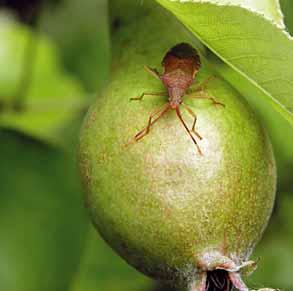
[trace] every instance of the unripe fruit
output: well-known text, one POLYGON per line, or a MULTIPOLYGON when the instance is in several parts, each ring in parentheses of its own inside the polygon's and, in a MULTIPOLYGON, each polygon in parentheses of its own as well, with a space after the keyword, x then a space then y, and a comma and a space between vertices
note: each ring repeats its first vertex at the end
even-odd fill
MULTIPOLYGON (((81 137, 80 154, 80 161, 83 178, 87 188, 87 204, 90 209, 94 223, 103 237, 121 256, 138 269, 154 277, 165 279, 171 279, 179 276, 183 279, 192 273, 199 263, 199 259, 207 252, 216 251, 234 260, 237 265, 247 259, 266 226, 273 205, 275 189, 275 167, 270 143, 254 114, 245 103, 229 88, 223 86, 221 94, 216 97, 227 106, 223 109, 212 105, 207 101, 194 100, 190 103, 198 115, 197 127, 204 139, 199 143, 204 155, 199 155, 172 111, 158 123, 144 139, 129 147, 124 146, 127 141, 146 122, 150 108, 164 102, 158 98, 149 99, 137 104, 129 102, 129 95, 121 92, 127 91, 127 87, 122 78, 114 81, 109 89, 90 110, 85 121, 81 137)), ((218 79, 212 83, 221 83, 218 79)))
MULTIPOLYGON (((225 108, 213 105, 207 100, 190 99, 185 101, 197 115, 197 130, 203 137, 199 144, 204 156, 200 156, 173 111, 168 112, 151 129, 150 133, 141 140, 127 147, 125 146, 131 137, 146 125, 150 111, 166 102, 166 98, 157 96, 147 97, 142 101, 130 102, 129 98, 136 96, 144 91, 162 91, 162 84, 145 73, 142 68, 156 52, 161 58, 168 48, 162 49, 165 44, 157 38, 146 47, 144 39, 140 38, 138 44, 143 50, 130 45, 117 62, 117 69, 107 90, 89 110, 82 129, 79 155, 81 172, 86 190, 86 201, 93 221, 100 234, 116 252, 137 269, 154 278, 166 280, 181 284, 190 284, 192 290, 205 290, 205 278, 206 272, 219 269, 220 276, 222 271, 231 274, 230 279, 239 290, 245 290, 238 275, 240 268, 254 264, 245 263, 262 234, 270 216, 274 202, 276 178, 274 159, 271 146, 267 136, 255 115, 244 100, 230 87, 218 78, 209 82, 207 92, 225 105, 225 108)), ((191 126, 193 119, 185 112, 184 119, 191 126)), ((207 78, 199 75, 200 80, 207 78)))

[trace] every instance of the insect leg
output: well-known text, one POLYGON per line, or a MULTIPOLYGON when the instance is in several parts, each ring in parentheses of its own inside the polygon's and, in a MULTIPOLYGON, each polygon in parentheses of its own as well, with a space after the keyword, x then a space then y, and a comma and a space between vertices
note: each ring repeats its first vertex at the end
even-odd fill
POLYGON ((146 71, 156 78, 160 80, 161 80, 161 77, 159 73, 156 69, 152 68, 149 68, 151 67, 145 65, 144 68, 146 71))
POLYGON ((197 148, 198 152, 201 156, 203 155, 201 150, 195 139, 191 133, 191 131, 189 130, 182 117, 179 107, 177 107, 176 109, 175 107, 176 113, 179 119, 183 125, 189 135, 197 148))
POLYGON ((206 89, 207 84, 213 79, 217 77, 214 76, 212 75, 210 76, 203 81, 197 85, 197 87, 192 91, 195 92, 202 91, 206 89))
MULTIPOLYGON (((149 116, 148 125, 136 134, 133 141, 136 142, 141 139, 146 135, 149 133, 151 126, 161 118, 170 108, 170 107, 169 103, 163 105, 163 107, 156 110, 149 116), (158 115, 157 117, 155 116, 158 115)), ((131 143, 130 141, 129 143, 131 143)))
POLYGON ((136 100, 137 100, 141 101, 145 95, 161 96, 166 96, 167 94, 166 92, 162 92, 154 93, 143 92, 140 96, 132 98, 130 98, 131 101, 136 100))
MULTIPOLYGON (((160 115, 154 120, 158 120, 162 115, 161 115, 163 111, 164 113, 164 109, 158 108, 160 109, 155 110, 149 117, 148 124, 145 130, 145 134, 148 134, 153 123, 152 123, 154 116, 156 116, 158 114, 160 115)), ((165 109, 165 106, 164 107, 165 109)))
POLYGON ((202 138, 200 134, 195 130, 196 120, 197 122, 197 117, 195 113, 194 113, 190 107, 183 103, 182 104, 187 111, 194 119, 191 131, 201 140, 202 138))
POLYGON ((207 93, 205 91, 201 91, 195 94, 193 94, 194 92, 191 93, 184 96, 196 99, 206 99, 211 100, 214 105, 220 105, 224 107, 225 107, 225 104, 222 103, 217 101, 214 97, 212 97, 207 93))

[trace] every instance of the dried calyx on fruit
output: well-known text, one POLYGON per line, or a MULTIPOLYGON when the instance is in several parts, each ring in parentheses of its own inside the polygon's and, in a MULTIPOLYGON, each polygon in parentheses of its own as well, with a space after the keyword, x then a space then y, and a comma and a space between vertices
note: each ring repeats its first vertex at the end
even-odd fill
POLYGON ((211 290, 223 290, 227 291, 232 290, 234 286, 237 290, 244 291, 248 291, 249 289, 242 280, 240 274, 248 275, 254 271, 257 266, 254 261, 238 262, 238 257, 229 256, 232 258, 224 256, 219 252, 212 251, 210 252, 206 251, 201 258, 198 259, 198 279, 192 282, 190 288, 192 290, 206 291, 211 290))

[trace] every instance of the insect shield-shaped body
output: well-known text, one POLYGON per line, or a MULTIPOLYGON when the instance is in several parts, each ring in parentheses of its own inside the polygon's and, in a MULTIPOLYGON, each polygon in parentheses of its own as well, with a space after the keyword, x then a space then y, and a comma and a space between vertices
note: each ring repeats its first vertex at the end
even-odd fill
POLYGON ((164 72, 161 79, 168 91, 169 101, 171 108, 174 109, 179 106, 182 102, 181 96, 185 95, 187 89, 193 84, 194 78, 200 67, 200 58, 196 50, 189 45, 185 43, 181 43, 172 48, 165 56, 162 62, 164 68, 164 72))

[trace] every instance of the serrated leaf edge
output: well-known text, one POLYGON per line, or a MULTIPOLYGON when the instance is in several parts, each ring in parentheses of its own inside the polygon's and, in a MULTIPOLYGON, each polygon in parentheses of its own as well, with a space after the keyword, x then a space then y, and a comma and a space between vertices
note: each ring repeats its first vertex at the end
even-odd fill
POLYGON ((171 2, 188 3, 188 2, 196 4, 209 4, 217 6, 226 6, 237 7, 248 10, 248 11, 261 17, 268 21, 273 25, 279 29, 282 33, 286 35, 286 36, 289 40, 293 40, 293 38, 286 29, 286 27, 284 23, 284 17, 279 1, 277 3, 278 8, 278 13, 281 17, 281 20, 278 22, 273 19, 265 14, 256 9, 253 8, 248 5, 244 4, 240 4, 230 3, 229 4, 220 2, 215 0, 211 1, 207 0, 168 0, 171 2))

